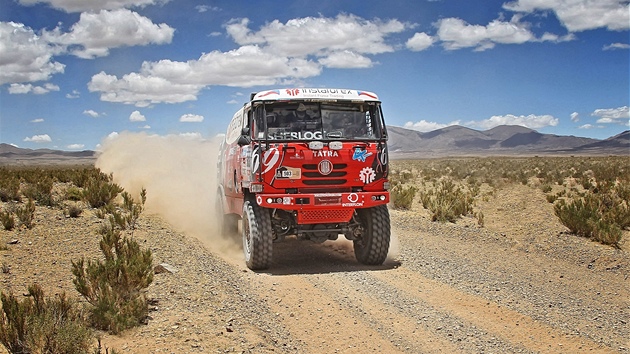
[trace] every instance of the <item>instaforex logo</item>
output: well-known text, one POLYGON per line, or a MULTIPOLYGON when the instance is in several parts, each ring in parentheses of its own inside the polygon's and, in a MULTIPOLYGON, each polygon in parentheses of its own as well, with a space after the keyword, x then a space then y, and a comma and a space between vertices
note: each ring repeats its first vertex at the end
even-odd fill
POLYGON ((291 96, 295 96, 299 94, 300 92, 300 90, 298 89, 286 89, 286 93, 291 96))

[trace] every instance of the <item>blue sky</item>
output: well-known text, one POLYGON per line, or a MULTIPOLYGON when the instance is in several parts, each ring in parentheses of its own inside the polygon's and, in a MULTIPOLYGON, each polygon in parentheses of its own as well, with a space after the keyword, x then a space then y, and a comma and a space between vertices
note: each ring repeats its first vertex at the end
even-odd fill
POLYGON ((387 124, 428 132, 454 123, 482 131, 503 124, 518 124, 546 133, 604 139, 629 129, 630 73, 630 5, 624 0, 513 0, 496 1, 430 0, 350 1, 328 0, 310 1, 66 0, 0 0, 0 141, 27 148, 51 148, 67 150, 97 149, 102 140, 125 131, 209 138, 224 131, 233 113, 248 99, 249 93, 269 88, 298 87, 352 88, 376 92, 381 98, 387 124))

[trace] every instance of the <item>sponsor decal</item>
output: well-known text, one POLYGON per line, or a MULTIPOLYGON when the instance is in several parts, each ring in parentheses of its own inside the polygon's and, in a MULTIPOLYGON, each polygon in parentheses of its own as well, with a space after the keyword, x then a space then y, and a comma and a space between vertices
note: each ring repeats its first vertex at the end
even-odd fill
POLYGON ((273 94, 278 95, 280 94, 279 90, 270 90, 258 96, 258 98, 260 98, 268 96, 273 94))
POLYGON ((262 205, 262 198, 259 194, 256 199, 258 205, 262 205))
POLYGON ((361 91, 357 91, 358 95, 361 96, 366 96, 374 99, 378 99, 378 97, 368 92, 361 91))
POLYGON ((352 158, 353 160, 362 162, 366 162, 366 158, 372 155, 373 153, 366 150, 362 150, 361 148, 357 148, 354 152, 352 158))
POLYGON ((269 135, 269 139, 276 139, 280 140, 284 139, 299 140, 318 140, 322 139, 322 132, 320 131, 310 132, 312 131, 307 131, 303 132, 302 131, 298 132, 277 132, 269 135))
POLYGON ((300 179, 301 177, 301 171, 299 168, 295 168, 283 166, 280 166, 276 171, 276 178, 285 179, 300 179))
POLYGON ((300 92, 300 90, 298 89, 286 89, 286 93, 291 96, 295 96, 299 94, 300 92))
POLYGON ((375 179, 375 170, 370 167, 365 167, 360 171, 359 176, 360 180, 365 184, 372 183, 375 179))
POLYGON ((317 151, 313 151, 313 157, 339 157, 338 151, 334 150, 315 150, 317 151))
POLYGON ((343 203, 342 202, 342 207, 361 207, 365 204, 362 202, 358 202, 359 197, 357 193, 350 193, 347 197, 347 201, 349 202, 343 203))
POLYGON ((330 174, 331 173, 333 169, 333 165, 331 161, 327 160, 322 160, 318 165, 318 169, 319 173, 325 176, 330 174))

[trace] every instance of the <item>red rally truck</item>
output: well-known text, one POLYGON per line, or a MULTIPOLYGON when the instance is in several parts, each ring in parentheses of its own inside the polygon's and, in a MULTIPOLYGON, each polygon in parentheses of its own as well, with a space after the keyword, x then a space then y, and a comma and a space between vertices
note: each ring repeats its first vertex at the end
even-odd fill
POLYGON ((361 264, 380 265, 385 261, 390 243, 389 195, 387 134, 379 99, 375 93, 357 90, 318 88, 288 88, 262 91, 251 95, 250 100, 234 114, 220 148, 218 163, 218 185, 216 205, 222 234, 238 233, 238 221, 243 220, 241 228, 246 265, 253 270, 266 269, 271 265, 273 244, 282 241, 287 237, 309 240, 319 243, 337 239, 339 234, 352 241, 356 258, 361 264))

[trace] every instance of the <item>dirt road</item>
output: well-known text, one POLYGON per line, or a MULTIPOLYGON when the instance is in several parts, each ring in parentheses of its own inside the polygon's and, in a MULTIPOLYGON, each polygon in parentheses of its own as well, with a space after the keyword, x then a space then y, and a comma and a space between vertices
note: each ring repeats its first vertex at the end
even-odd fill
MULTIPOLYGON (((238 251, 210 251, 217 247, 176 231, 159 216, 143 215, 134 237, 153 251, 155 265, 166 262, 173 271, 156 275, 147 295, 155 301, 148 324, 115 336, 103 335, 103 344, 122 353, 538 353, 630 353, 630 258, 627 250, 618 250, 567 234, 551 213, 542 193, 523 186, 513 186, 482 206, 486 215, 486 227, 478 227, 471 218, 453 224, 432 223, 423 211, 391 211, 394 240, 392 256, 382 267, 361 266, 355 260, 349 241, 328 242, 320 245, 292 240, 275 246, 273 268, 262 272, 252 272, 245 267, 238 251)), ((89 209, 79 218, 62 218, 59 211, 38 207, 34 229, 30 230, 1 231, 3 238, 20 240, 2 253, 3 262, 10 266, 10 273, 2 273, 2 290, 21 293, 34 281, 42 283, 47 295, 65 291, 73 295, 70 260, 83 256, 98 257, 98 239, 94 230, 103 222, 89 209)))

